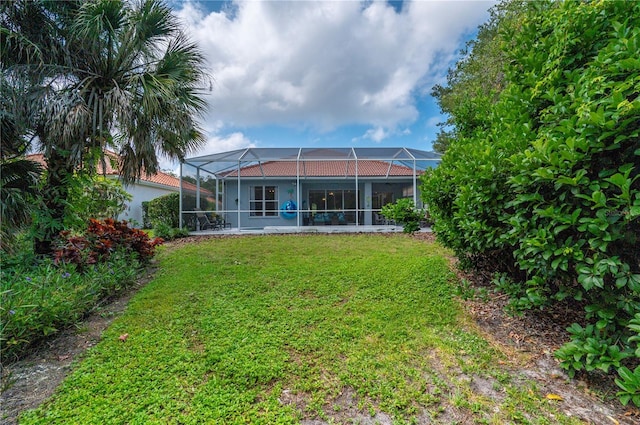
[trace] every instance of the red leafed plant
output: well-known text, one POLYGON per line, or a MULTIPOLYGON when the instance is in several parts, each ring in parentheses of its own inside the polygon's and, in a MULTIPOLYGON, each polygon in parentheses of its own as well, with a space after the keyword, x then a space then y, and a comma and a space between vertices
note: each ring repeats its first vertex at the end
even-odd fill
POLYGON ((80 268, 87 265, 107 260, 112 252, 122 249, 127 252, 137 254, 138 260, 143 263, 147 263, 155 253, 155 247, 164 241, 160 238, 150 239, 145 232, 128 226, 126 221, 118 221, 111 219, 100 220, 90 219, 86 234, 79 236, 72 235, 67 231, 60 232, 62 242, 54 253, 56 263, 62 262, 75 264, 80 268))

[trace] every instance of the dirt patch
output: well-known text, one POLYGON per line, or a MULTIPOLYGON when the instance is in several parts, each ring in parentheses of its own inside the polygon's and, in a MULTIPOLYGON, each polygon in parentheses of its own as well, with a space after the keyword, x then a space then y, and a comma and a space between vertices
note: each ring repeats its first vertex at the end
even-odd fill
MULTIPOLYGON (((324 409, 325 419, 309 418, 304 419, 299 423, 302 425, 325 425, 334 424, 389 425, 393 424, 393 420, 389 415, 378 411, 372 412, 367 409, 363 408, 360 399, 352 388, 343 388, 342 392, 332 401, 327 409, 324 409)), ((296 396, 284 396, 286 389, 281 398, 281 402, 288 404, 286 399, 291 398, 292 402, 298 406, 302 403, 294 401, 296 396)))
MULTIPOLYGON (((485 281, 474 282, 474 277, 461 272, 456 266, 456 261, 452 258, 452 267, 460 278, 468 280, 474 289, 484 291, 479 298, 461 300, 478 328, 485 338, 500 346, 504 352, 512 353, 511 360, 520 365, 513 372, 521 382, 534 381, 541 398, 559 396, 561 400, 549 400, 557 405, 558 410, 569 416, 578 418, 589 424, 640 424, 640 411, 632 407, 623 408, 615 396, 618 389, 614 382, 614 374, 597 374, 570 379, 552 354, 570 339, 565 329, 572 324, 581 320, 581 315, 568 305, 556 304, 552 309, 527 311, 521 315, 508 314, 507 306, 508 300, 504 295, 487 290, 485 281)), ((484 392, 481 388, 479 394, 484 392)))

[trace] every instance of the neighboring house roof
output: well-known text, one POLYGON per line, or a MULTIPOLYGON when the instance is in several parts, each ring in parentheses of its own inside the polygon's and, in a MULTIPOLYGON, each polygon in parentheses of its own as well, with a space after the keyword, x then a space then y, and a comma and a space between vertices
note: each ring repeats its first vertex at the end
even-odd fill
MULTIPOLYGON (((143 172, 138 182, 141 183, 150 183, 169 187, 178 191, 180 187, 180 179, 169 174, 160 171, 155 174, 148 176, 143 172)), ((109 151, 105 152, 105 153, 109 160, 105 161, 106 165, 103 170, 102 164, 98 164, 98 173, 102 175, 113 176, 119 176, 118 170, 114 168, 111 160, 119 161, 119 157, 116 153, 109 151)), ((27 159, 37 162, 46 167, 47 165, 43 154, 33 154, 31 155, 27 155, 27 159)), ((182 189, 195 192, 197 188, 196 185, 186 181, 182 181, 182 189)), ((200 188, 200 193, 207 195, 214 195, 210 191, 204 188, 200 188)))
MULTIPOLYGON (((322 160, 320 161, 299 161, 299 177, 356 177, 356 160, 334 160, 322 160)), ((240 177, 298 177, 298 165, 296 161, 269 161, 240 168, 240 177)), ((357 177, 410 177, 414 176, 414 170, 409 167, 379 160, 357 160, 357 177)), ((227 172, 224 177, 237 177, 238 169, 227 172)), ((422 174, 422 170, 416 170, 416 174, 422 174)))

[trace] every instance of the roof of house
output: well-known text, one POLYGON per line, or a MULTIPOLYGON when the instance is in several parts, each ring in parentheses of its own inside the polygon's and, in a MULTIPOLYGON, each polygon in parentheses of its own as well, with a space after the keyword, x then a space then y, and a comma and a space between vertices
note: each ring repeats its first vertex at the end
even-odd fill
POLYGON ((414 174, 421 174, 427 169, 438 165, 441 159, 441 154, 411 148, 395 147, 287 147, 279 148, 248 148, 199 156, 185 159, 183 163, 187 166, 187 172, 191 171, 190 167, 222 178, 236 176, 240 166, 241 177, 283 177, 287 178, 300 176, 304 178, 341 177, 346 178, 355 176, 356 166, 358 176, 372 177, 408 177, 414 174))
MULTIPOLYGON (((355 177, 357 168, 357 177, 410 177, 414 175, 414 170, 406 166, 378 160, 356 160, 321 160, 317 161, 270 161, 247 166, 240 169, 240 177, 289 177, 293 178, 298 176, 298 164, 299 164, 299 177, 355 177)), ((225 173, 225 177, 237 177, 237 169, 225 173)), ((422 170, 416 170, 416 174, 422 174, 422 170)))
MULTIPOLYGON (((179 178, 163 172, 159 171, 157 173, 148 176, 143 172, 139 179, 139 182, 144 182, 151 183, 178 189, 180 188, 180 180, 179 178)), ((102 175, 113 176, 119 176, 119 171, 113 167, 113 160, 118 161, 119 159, 118 154, 108 151, 104 153, 112 160, 105 161, 105 165, 104 170, 102 164, 98 164, 98 173, 102 175)), ((47 165, 43 154, 32 154, 27 156, 28 159, 37 162, 46 167, 47 165)), ((191 191, 196 191, 196 185, 186 181, 182 181, 183 189, 191 191)), ((206 194, 211 194, 211 192, 204 188, 200 188, 201 193, 206 194)))

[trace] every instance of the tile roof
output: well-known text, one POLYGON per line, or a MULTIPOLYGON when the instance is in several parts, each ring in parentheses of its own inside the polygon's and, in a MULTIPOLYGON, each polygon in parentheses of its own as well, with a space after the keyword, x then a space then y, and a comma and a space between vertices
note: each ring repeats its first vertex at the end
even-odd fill
MULTIPOLYGON (((300 177, 355 177, 356 165, 356 160, 340 161, 322 160, 324 161, 300 161, 300 177)), ((269 161, 252 165, 241 168, 240 177, 297 177, 297 161, 269 161)), ((404 176, 409 177, 413 176, 413 169, 409 167, 388 162, 376 160, 358 160, 357 165, 358 177, 385 177, 389 176, 394 177, 404 176)), ((237 177, 237 170, 231 170, 224 176, 228 177, 237 177)), ((421 170, 416 170, 416 174, 421 174, 421 170)))
MULTIPOLYGON (((180 180, 179 178, 160 171, 148 177, 144 172, 138 181, 153 183, 177 189, 180 187, 180 180)), ((103 168, 101 164, 98 164, 98 173, 110 176, 119 176, 119 173, 117 169, 113 167, 113 162, 117 162, 119 158, 118 155, 110 151, 105 152, 105 153, 109 160, 106 161, 106 166, 103 174, 103 168)), ((43 154, 26 155, 28 159, 37 162, 46 167, 47 165, 43 154)), ((196 185, 186 181, 183 181, 183 189, 196 192, 196 185)), ((208 190, 202 187, 200 190, 202 194, 213 194, 208 190)))

